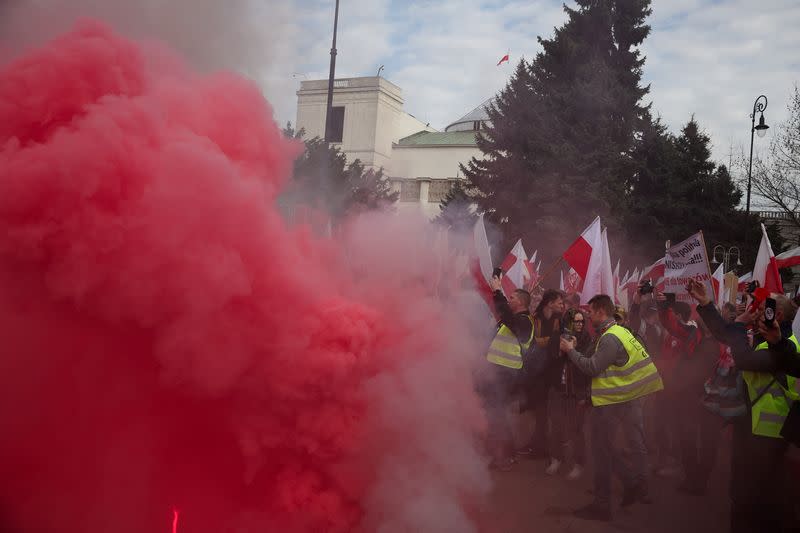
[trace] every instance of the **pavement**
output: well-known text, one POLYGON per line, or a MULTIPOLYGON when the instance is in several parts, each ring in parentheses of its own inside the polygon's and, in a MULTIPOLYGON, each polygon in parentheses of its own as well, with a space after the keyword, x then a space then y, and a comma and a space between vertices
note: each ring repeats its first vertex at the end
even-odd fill
POLYGON ((720 450, 705 496, 691 496, 675 490, 682 480, 679 470, 674 477, 664 478, 653 475, 650 479, 650 493, 655 503, 648 505, 636 504, 625 509, 618 507, 622 494, 622 486, 615 479, 613 517, 610 523, 581 520, 572 516, 572 511, 592 502, 592 465, 587 465, 581 479, 569 482, 565 477, 570 465, 562 465, 561 471, 555 476, 545 474, 546 462, 542 458, 537 460, 522 458, 511 472, 492 471, 494 488, 483 514, 481 533, 604 533, 633 532, 662 533, 725 533, 729 531, 729 485, 730 443, 729 432, 724 432, 720 450))

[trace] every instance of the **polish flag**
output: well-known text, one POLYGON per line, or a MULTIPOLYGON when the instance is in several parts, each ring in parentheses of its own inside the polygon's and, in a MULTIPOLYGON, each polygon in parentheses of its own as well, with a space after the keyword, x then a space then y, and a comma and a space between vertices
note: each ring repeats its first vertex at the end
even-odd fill
POLYGON ((620 268, 620 261, 619 258, 613 273, 613 292, 612 296, 617 304, 621 303, 620 302, 619 290, 620 286, 620 278, 619 274, 620 268))
POLYGON ((526 280, 529 278, 529 271, 525 264, 528 259, 520 238, 516 243, 504 260, 501 266, 504 273, 502 280, 503 288, 508 297, 515 289, 524 288, 526 280))
POLYGON ((623 289, 628 290, 632 290, 637 288, 640 280, 640 275, 638 266, 633 272, 627 279, 627 280, 623 286, 623 289))
POLYGON ((593 296, 602 293, 602 271, 604 256, 604 251, 600 217, 598 216, 582 233, 563 254, 564 259, 583 281, 583 289, 581 293, 581 304, 586 304, 593 296))
POLYGON ((505 62, 509 62, 509 55, 508 53, 502 57, 497 64, 497 66, 499 66, 503 63, 505 62))
POLYGON ((602 240, 602 235, 600 221, 599 215, 570 246, 564 253, 562 257, 581 278, 586 279, 592 258, 594 255, 596 265, 592 265, 599 267, 601 258, 602 240))
POLYGON ((772 250, 765 227, 761 223, 762 237, 755 263, 753 271, 753 279, 758 281, 761 286, 770 292, 783 294, 783 289, 776 259, 772 250))
POLYGON ((601 266, 601 294, 609 295, 612 299, 613 302, 615 298, 615 292, 614 271, 613 273, 607 234, 607 228, 602 230, 603 259, 601 266))
POLYGON ((665 272, 665 260, 663 257, 654 263, 644 269, 641 275, 640 281, 647 279, 651 280, 654 287, 658 287, 661 283, 662 285, 665 272))
POLYGON ((539 265, 536 264, 536 259, 538 254, 538 250, 536 250, 531 257, 530 260, 525 260, 525 266, 527 270, 528 274, 528 281, 526 285, 526 290, 531 290, 537 284, 539 277, 539 265))
POLYGON ((474 234, 473 255, 471 262, 471 269, 478 293, 487 304, 494 315, 493 294, 488 282, 492 276, 493 267, 492 264, 489 245, 482 214, 481 214, 475 224, 473 234, 474 234))
POLYGON ((748 282, 752 281, 753 273, 751 272, 738 277, 738 286, 737 288, 738 292, 745 292, 748 282))
POLYGON ((795 266, 800 265, 800 247, 798 247, 793 249, 786 251, 776 256, 776 261, 778 268, 787 268, 795 266))
POLYGON ((563 292, 566 292, 564 280, 563 270, 561 270, 559 271, 560 275, 560 279, 559 290, 563 292))
POLYGON ((724 302, 724 277, 723 266, 722 262, 715 271, 712 276, 712 284, 714 288, 716 297, 715 299, 717 307, 721 310, 724 302))

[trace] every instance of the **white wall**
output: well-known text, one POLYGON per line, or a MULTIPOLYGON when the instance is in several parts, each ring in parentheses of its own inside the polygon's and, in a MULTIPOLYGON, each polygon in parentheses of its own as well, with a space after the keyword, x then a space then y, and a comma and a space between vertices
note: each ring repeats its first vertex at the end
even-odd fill
POLYGON ((387 169, 387 174, 392 177, 412 178, 425 177, 437 179, 461 177, 459 169, 459 163, 465 164, 473 157, 482 157, 482 152, 476 147, 452 146, 437 146, 433 147, 415 146, 397 146, 393 149, 391 162, 387 169))
MULTIPOLYGON (((376 77, 338 79, 334 83, 333 106, 345 106, 343 135, 342 142, 336 144, 345 154, 349 162, 359 158, 368 167, 388 167, 392 152, 392 144, 402 138, 427 128, 425 124, 403 111, 403 101, 400 88, 385 79, 376 77)), ((327 80, 302 81, 298 96, 296 129, 305 128, 307 138, 324 137, 325 120, 327 101, 327 80)))

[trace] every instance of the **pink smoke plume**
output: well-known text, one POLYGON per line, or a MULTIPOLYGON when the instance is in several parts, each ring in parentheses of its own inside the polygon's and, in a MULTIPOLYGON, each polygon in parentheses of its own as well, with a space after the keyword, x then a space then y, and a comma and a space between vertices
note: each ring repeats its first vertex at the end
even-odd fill
POLYGON ((488 476, 474 442, 484 423, 471 383, 471 361, 481 348, 465 310, 473 295, 453 289, 445 296, 429 284, 431 270, 444 267, 420 242, 425 226, 382 214, 351 222, 339 242, 318 238, 305 228, 288 228, 273 206, 301 146, 283 138, 271 118, 271 110, 255 85, 231 74, 196 75, 168 53, 145 50, 97 22, 83 21, 72 31, 0 68, 0 334, 4 347, 0 365, 0 476, 0 526, 5 531, 142 533, 167 530, 179 508, 181 532, 477 531, 476 511, 489 486, 488 476))

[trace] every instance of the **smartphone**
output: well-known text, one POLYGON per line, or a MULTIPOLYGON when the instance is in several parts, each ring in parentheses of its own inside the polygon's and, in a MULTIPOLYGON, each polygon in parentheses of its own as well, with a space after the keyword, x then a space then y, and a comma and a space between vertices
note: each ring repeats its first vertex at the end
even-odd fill
POLYGON ((676 294, 674 293, 665 293, 666 303, 670 305, 674 304, 676 301, 676 294))
POLYGON ((492 277, 502 278, 503 272, 502 268, 498 267, 497 267, 493 269, 492 277))
POLYGON ((775 318, 776 306, 776 300, 772 298, 766 298, 765 303, 764 322, 767 327, 772 327, 774 323, 775 318))

